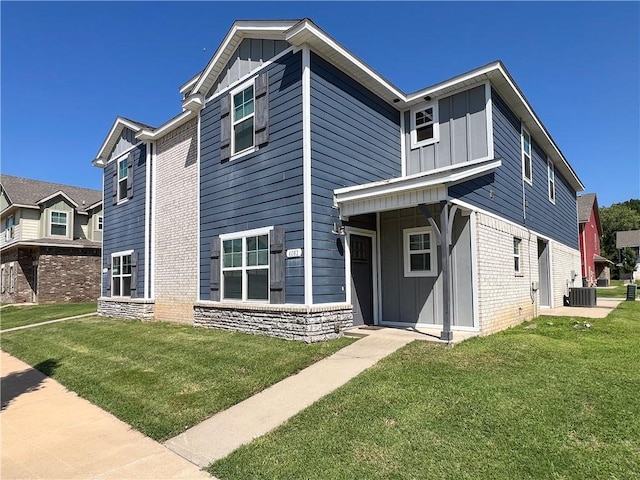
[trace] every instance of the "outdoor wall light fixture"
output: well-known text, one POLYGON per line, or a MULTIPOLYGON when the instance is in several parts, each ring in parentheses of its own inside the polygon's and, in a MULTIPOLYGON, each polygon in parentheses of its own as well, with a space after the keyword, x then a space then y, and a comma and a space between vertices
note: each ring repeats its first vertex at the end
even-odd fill
POLYGON ((339 225, 338 223, 334 223, 333 226, 332 232, 331 233, 335 235, 344 236, 346 235, 345 226, 343 225, 339 225))

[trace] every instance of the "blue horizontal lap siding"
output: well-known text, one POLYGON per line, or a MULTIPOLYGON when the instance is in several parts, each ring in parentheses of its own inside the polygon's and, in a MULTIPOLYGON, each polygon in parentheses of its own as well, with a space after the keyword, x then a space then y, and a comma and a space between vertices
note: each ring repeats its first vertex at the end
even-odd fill
MULTIPOLYGON (((264 69, 269 71, 269 142, 255 152, 236 159, 220 163, 220 96, 207 103, 201 114, 200 227, 200 299, 210 300, 210 248, 212 239, 222 234, 270 226, 279 226, 285 228, 285 249, 303 248, 302 124, 301 53, 287 55, 264 69)), ((304 303, 304 273, 300 259, 286 259, 285 293, 287 303, 304 303)))
POLYGON ((520 121, 493 88, 492 91, 494 146, 495 157, 502 159, 502 165, 492 173, 449 187, 449 195, 529 228, 573 248, 578 248, 578 235, 576 211, 576 193, 556 169, 556 204, 549 203, 548 196, 546 156, 532 138, 533 185, 525 184, 525 194, 527 201, 526 222, 523 213, 521 131, 520 121))
MULTIPOLYGON (((143 144, 133 150, 134 154, 134 170, 133 175, 134 181, 132 198, 118 205, 113 205, 113 176, 117 168, 117 161, 110 161, 104 169, 104 202, 103 219, 104 223, 103 238, 103 267, 110 267, 112 253, 129 250, 138 251, 137 284, 136 298, 142 298, 144 291, 144 266, 146 251, 144 243, 145 208, 146 186, 146 146, 143 144)), ((102 295, 107 296, 107 286, 110 282, 111 269, 107 273, 103 273, 102 295)))
POLYGON ((342 254, 344 240, 331 233, 333 223, 338 221, 338 211, 333 208, 333 189, 397 177, 401 174, 400 153, 400 115, 398 111, 317 55, 312 53, 311 58, 311 131, 312 173, 313 303, 345 302, 345 260, 342 254))

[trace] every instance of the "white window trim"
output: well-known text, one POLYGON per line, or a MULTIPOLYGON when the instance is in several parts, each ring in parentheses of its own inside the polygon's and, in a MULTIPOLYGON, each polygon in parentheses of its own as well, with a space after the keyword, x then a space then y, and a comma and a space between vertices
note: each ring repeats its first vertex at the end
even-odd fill
POLYGON ((98 232, 102 232, 104 228, 104 227, 103 223, 104 219, 103 215, 98 215, 100 216, 96 216, 95 222, 94 231, 98 232), (102 219, 102 223, 98 220, 102 219), (103 228, 98 228, 101 227, 103 228))
POLYGON ((533 149, 532 138, 530 132, 521 124, 521 149, 522 171, 522 176, 525 181, 531 185, 533 184, 533 149), (529 156, 530 172, 530 178, 526 177, 525 160, 524 139, 525 133, 529 138, 529 148, 530 150, 528 156, 529 156))
MULTIPOLYGON (((70 219, 70 212, 57 210, 50 210, 49 215, 49 237, 62 237, 67 238, 69 237, 70 219), (52 219, 54 213, 65 214, 66 218, 66 231, 65 235, 53 234, 52 231, 53 222, 52 219)), ((55 225, 61 225, 63 224, 57 223, 55 225)))
POLYGON ((549 157, 547 157, 547 167, 548 189, 548 197, 550 202, 555 205, 556 201, 556 180, 555 167, 553 163, 549 157), (551 179, 551 173, 553 173, 553 182, 551 179), (553 196, 552 194, 553 191, 553 196))
POLYGON ((241 84, 229 92, 230 98, 230 119, 231 123, 230 132, 231 137, 230 142, 231 153, 229 161, 233 160, 254 152, 258 149, 255 143, 255 83, 256 75, 249 80, 241 84), (234 113, 233 96, 239 93, 250 87, 253 86, 253 93, 254 109, 253 113, 243 118, 237 122, 234 119, 234 113), (253 117, 253 145, 239 152, 235 152, 235 134, 234 129, 235 125, 249 118, 249 117, 253 117))
POLYGON ((416 227, 416 228, 403 229, 403 252, 404 274, 405 277, 430 277, 437 276, 437 262, 436 264, 437 247, 434 234, 432 227, 416 227), (418 271, 411 271, 410 264, 410 235, 418 233, 428 233, 430 236, 430 249, 423 251, 415 251, 412 253, 430 253, 430 265, 428 270, 418 271))
POLYGON ((513 252, 514 264, 514 272, 517 277, 523 275, 522 268, 522 238, 513 236, 512 250, 514 250, 516 239, 518 242, 518 253, 513 252), (515 268, 515 259, 518 258, 518 269, 515 268))
POLYGON ((127 183, 129 175, 128 166, 128 154, 126 154, 117 159, 116 162, 117 186, 116 185, 117 191, 116 193, 117 197, 117 205, 128 201, 128 196, 126 195, 122 198, 120 198, 120 182, 124 180, 127 183), (124 161, 127 165, 127 174, 124 178, 120 179, 120 163, 124 161))
MULTIPOLYGON (((113 293, 114 290, 113 285, 113 257, 122 257, 128 255, 132 255, 134 251, 133 249, 130 250, 123 251, 117 252, 113 252, 110 257, 110 272, 109 279, 111 287, 111 297, 116 298, 131 298, 131 295, 125 296, 121 295, 115 296, 113 293)), ((118 277, 122 279, 122 274, 118 277)), ((132 274, 129 275, 132 277, 132 274)), ((122 287, 121 290, 122 292, 122 287)))
POLYGON ((5 269, 4 264, 1 268, 0 266, 0 293, 5 293, 6 287, 5 282, 6 284, 5 273, 5 269))
POLYGON ((10 262, 9 265, 9 293, 15 293, 15 289, 16 283, 15 277, 16 275, 14 262, 10 262))
MULTIPOLYGON (((275 228, 272 226, 219 235, 220 243, 220 297, 222 301, 247 303, 264 304, 270 303, 270 283, 267 292, 267 299, 261 300, 247 299, 247 294, 248 290, 245 272, 248 270, 265 269, 265 266, 258 266, 248 267, 246 264, 246 238, 261 235, 268 235, 268 245, 270 248, 271 240, 270 232, 275 228), (233 240, 236 239, 242 239, 243 244, 242 249, 242 267, 224 267, 224 257, 223 242, 226 240, 233 240), (242 299, 235 299, 225 298, 224 285, 224 271, 242 271, 242 299)), ((267 269, 269 279, 271 268, 271 260, 269 251, 267 269)))
POLYGON ((439 121, 438 104, 437 100, 432 102, 422 103, 410 109, 410 141, 412 149, 436 143, 439 141, 439 121), (426 109, 431 107, 433 110, 433 138, 424 140, 419 142, 417 140, 417 136, 415 120, 415 113, 422 110, 426 109))

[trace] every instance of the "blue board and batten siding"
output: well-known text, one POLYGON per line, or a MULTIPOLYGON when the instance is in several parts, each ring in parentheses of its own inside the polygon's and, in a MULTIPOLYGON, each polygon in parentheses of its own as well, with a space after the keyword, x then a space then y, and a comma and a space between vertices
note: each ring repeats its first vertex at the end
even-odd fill
MULTIPOLYGON (((229 161, 221 162, 220 136, 220 106, 222 95, 209 101, 201 113, 200 213, 200 299, 211 300, 210 252, 212 239, 222 234, 270 226, 279 226, 285 228, 285 249, 303 248, 302 111, 302 73, 301 52, 285 55, 259 72, 268 71, 269 85, 269 142, 254 152, 229 161)), ((304 273, 301 258, 286 259, 285 276, 285 299, 287 303, 304 303, 304 273)))
POLYGON ((102 253, 103 267, 109 269, 108 273, 103 273, 102 296, 111 296, 107 288, 110 283, 111 254, 122 251, 133 250, 137 252, 137 287, 135 296, 139 298, 143 297, 144 287, 144 266, 146 251, 144 241, 145 220, 146 174, 146 146, 143 144, 133 149, 133 197, 117 205, 113 205, 113 178, 117 168, 117 161, 111 161, 105 166, 103 179, 104 199, 103 221, 104 223, 102 253))
POLYGON ((534 231, 560 242, 572 248, 578 249, 578 231, 576 207, 577 199, 575 191, 556 169, 556 200, 555 205, 549 201, 548 192, 546 155, 532 138, 533 185, 524 182, 526 202, 526 220, 523 210, 523 187, 521 137, 521 122, 497 93, 492 88, 494 149, 495 157, 502 159, 502 165, 492 173, 449 187, 449 195, 503 217, 518 224, 527 226, 534 231))
POLYGON ((400 112, 395 109, 316 54, 311 53, 311 121, 313 268, 313 303, 346 302, 345 281, 345 263, 343 245, 339 245, 344 239, 331 233, 333 223, 338 221, 339 213, 333 206, 333 189, 397 177, 401 175, 400 126, 400 112))

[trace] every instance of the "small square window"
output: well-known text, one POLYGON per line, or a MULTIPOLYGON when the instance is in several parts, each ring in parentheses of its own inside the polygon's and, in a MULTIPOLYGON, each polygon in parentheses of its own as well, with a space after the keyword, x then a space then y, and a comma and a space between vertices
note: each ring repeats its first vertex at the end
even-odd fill
POLYGON ((438 124, 438 114, 437 103, 425 105, 412 109, 410 113, 411 117, 411 147, 415 148, 437 142, 439 133, 438 124))
POLYGON ((430 227, 420 227, 416 228, 403 230, 404 243, 404 273, 406 277, 415 276, 432 276, 436 275, 434 262, 436 253, 433 247, 432 235, 432 231, 430 227))

